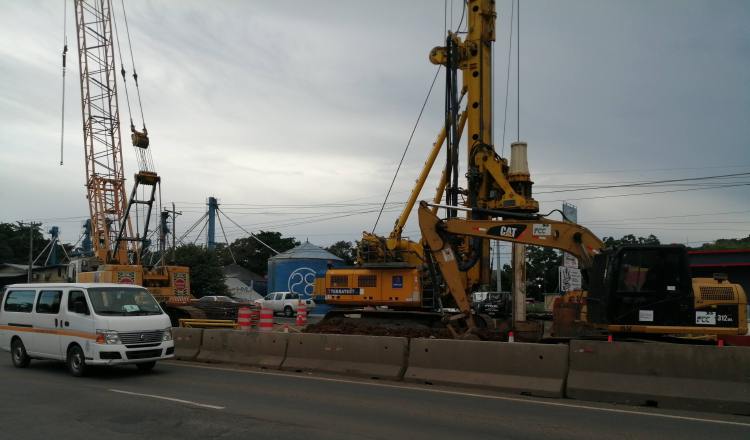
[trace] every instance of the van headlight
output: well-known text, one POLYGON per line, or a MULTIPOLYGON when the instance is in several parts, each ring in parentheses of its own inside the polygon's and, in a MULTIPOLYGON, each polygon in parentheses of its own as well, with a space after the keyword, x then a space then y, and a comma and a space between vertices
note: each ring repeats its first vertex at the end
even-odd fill
POLYGON ((164 330, 162 340, 163 342, 167 341, 171 341, 173 338, 172 331, 171 327, 169 327, 164 330))
POLYGON ((121 341, 117 332, 110 330, 104 330, 96 329, 96 343, 101 344, 107 344, 112 345, 117 344, 121 344, 121 341))

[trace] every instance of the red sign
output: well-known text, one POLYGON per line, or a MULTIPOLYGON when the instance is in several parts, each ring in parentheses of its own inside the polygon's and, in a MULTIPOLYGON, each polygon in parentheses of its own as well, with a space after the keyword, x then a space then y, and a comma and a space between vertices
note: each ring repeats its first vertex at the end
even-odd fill
POLYGON ((131 284, 131 285, 135 283, 135 273, 133 272, 117 272, 117 283, 122 284, 131 284))

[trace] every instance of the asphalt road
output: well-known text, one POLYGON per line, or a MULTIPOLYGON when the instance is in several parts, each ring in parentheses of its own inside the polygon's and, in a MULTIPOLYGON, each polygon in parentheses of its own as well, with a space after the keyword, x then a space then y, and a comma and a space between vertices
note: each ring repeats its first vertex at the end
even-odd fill
POLYGON ((170 361, 159 364, 151 374, 141 374, 133 367, 96 370, 87 378, 72 378, 61 363, 33 361, 30 368, 21 370, 12 367, 7 353, 0 352, 0 439, 83 439, 90 438, 123 439, 139 438, 168 439, 344 439, 355 438, 378 439, 558 439, 746 439, 750 438, 750 418, 586 403, 567 400, 537 399, 456 389, 385 382, 250 370, 170 361))

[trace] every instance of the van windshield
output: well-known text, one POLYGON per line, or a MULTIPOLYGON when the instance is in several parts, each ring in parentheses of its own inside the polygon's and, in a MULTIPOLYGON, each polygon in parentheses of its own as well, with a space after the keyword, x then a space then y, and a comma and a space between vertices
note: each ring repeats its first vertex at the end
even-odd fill
POLYGON ((159 315, 163 313, 159 305, 147 290, 141 288, 97 287, 88 289, 88 295, 95 313, 101 315, 118 315, 122 316, 145 315, 159 315))

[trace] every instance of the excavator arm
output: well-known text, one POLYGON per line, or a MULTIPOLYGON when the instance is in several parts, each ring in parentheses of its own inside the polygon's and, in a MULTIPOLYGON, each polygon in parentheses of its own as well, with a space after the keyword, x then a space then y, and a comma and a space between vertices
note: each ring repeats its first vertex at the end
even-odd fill
MULTIPOLYGON (((510 220, 468 220, 456 217, 442 221, 432 210, 436 205, 421 201, 418 213, 419 223, 423 239, 433 260, 437 264, 450 293, 461 311, 469 323, 470 328, 475 325, 471 316, 469 294, 462 275, 461 265, 451 242, 452 237, 470 237, 496 240, 555 248, 569 253, 577 257, 584 268, 591 266, 594 257, 604 246, 600 239, 585 227, 576 224, 548 219, 538 215, 481 210, 483 214, 498 217, 511 215, 516 217, 510 220)), ((446 207, 452 209, 473 211, 477 208, 446 207)))

